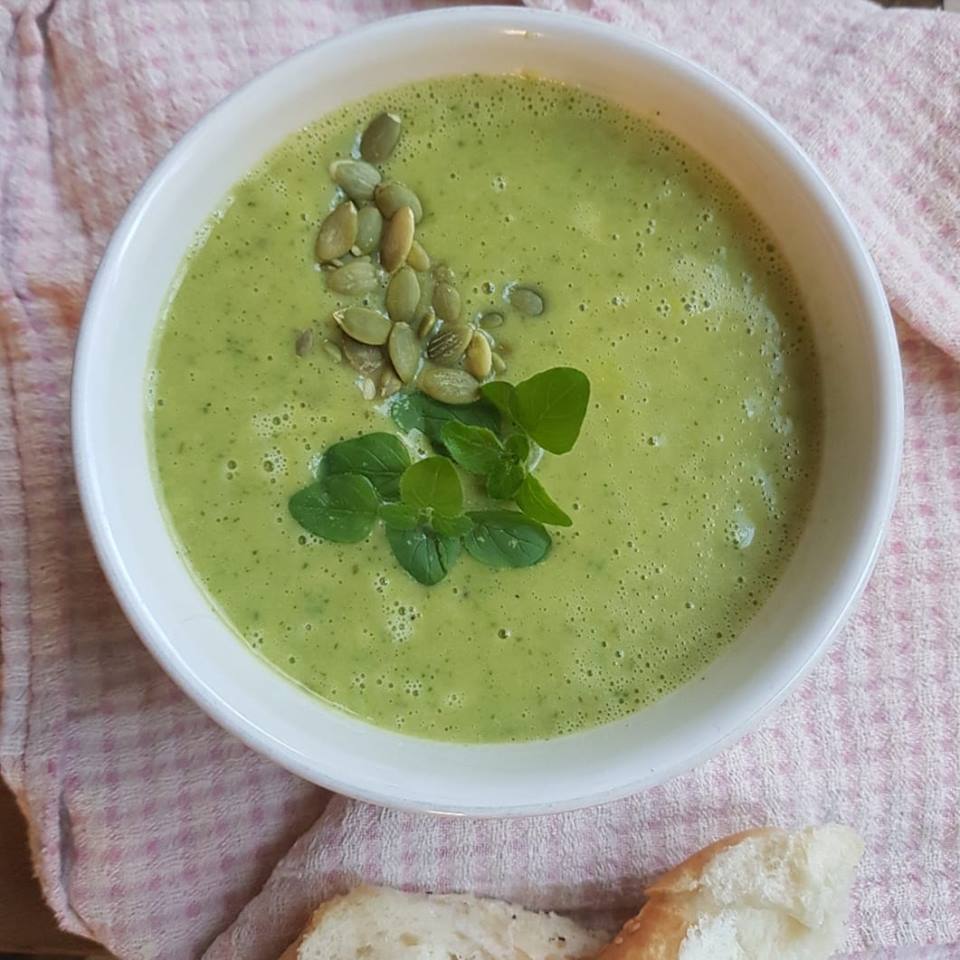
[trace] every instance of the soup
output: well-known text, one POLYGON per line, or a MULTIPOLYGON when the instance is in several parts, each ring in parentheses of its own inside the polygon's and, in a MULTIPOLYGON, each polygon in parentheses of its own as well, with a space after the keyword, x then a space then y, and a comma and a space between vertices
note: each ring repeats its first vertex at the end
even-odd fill
MULTIPOLYGON (((378 726, 422 737, 463 742, 518 741, 558 736, 625 717, 696 677, 737 635, 774 588, 801 532, 817 476, 822 418, 816 353, 798 290, 772 239, 734 190, 696 154, 652 122, 579 90, 525 77, 468 76, 417 83, 348 106, 294 134, 232 190, 189 251, 162 320, 147 394, 158 482, 182 555, 222 616, 259 655, 330 704, 378 726), (331 444, 371 434, 396 436, 413 459, 450 453, 398 416, 427 389, 424 369, 403 385, 391 364, 389 345, 358 345, 347 332, 371 339, 362 324, 383 322, 390 275, 359 247, 322 265, 317 260, 318 231, 347 199, 328 173, 331 162, 357 156, 360 132, 382 111, 401 119, 400 134, 377 176, 412 189, 423 209, 406 259, 420 294, 408 324, 420 364, 516 384, 547 370, 579 371, 590 391, 576 445, 564 455, 542 454, 535 442, 523 463, 572 524, 547 525, 549 546, 531 566, 488 566, 459 545, 473 535, 449 531, 456 550, 442 579, 427 586, 406 570, 379 519, 359 542, 332 542, 297 523, 291 499, 315 482, 331 444), (466 329, 452 366, 444 367, 442 331, 455 340, 466 329), (454 308, 437 298, 440 285, 456 291, 454 308)), ((490 507, 489 482, 457 466, 468 512, 490 507)), ((487 408, 502 442, 519 426, 487 408)))

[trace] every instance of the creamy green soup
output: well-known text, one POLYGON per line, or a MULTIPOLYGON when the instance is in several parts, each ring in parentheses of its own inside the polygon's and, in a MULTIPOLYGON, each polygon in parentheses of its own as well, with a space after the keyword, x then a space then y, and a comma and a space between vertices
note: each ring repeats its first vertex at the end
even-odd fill
POLYGON ((147 394, 159 484, 182 554, 222 615, 257 653, 330 704, 382 727, 441 740, 480 742, 550 738, 622 718, 695 677, 741 630, 775 585, 797 541, 816 479, 821 422, 817 358, 795 283, 764 228, 725 181, 687 147, 649 122, 578 90, 517 77, 468 77, 421 82, 354 104, 295 134, 234 188, 188 254, 163 319, 147 394), (545 458, 537 474, 575 523, 554 529, 548 559, 529 568, 497 570, 464 559, 436 586, 422 586, 396 564, 381 528, 360 544, 328 543, 304 533, 287 511, 290 495, 310 482, 321 454, 332 442, 376 430, 396 432, 383 401, 363 399, 355 371, 319 347, 300 357, 293 348, 298 332, 314 324, 320 342, 332 334, 331 311, 352 301, 329 293, 313 253, 319 224, 341 197, 326 175, 330 161, 350 155, 367 120, 384 108, 403 117, 403 136, 382 171, 418 190, 426 212, 416 234, 430 254, 456 270, 468 320, 498 309, 507 319, 493 332, 513 382, 560 364, 583 370, 593 387, 580 441, 569 455, 545 458), (542 317, 523 317, 505 303, 505 289, 517 280, 537 287, 547 299, 542 317))

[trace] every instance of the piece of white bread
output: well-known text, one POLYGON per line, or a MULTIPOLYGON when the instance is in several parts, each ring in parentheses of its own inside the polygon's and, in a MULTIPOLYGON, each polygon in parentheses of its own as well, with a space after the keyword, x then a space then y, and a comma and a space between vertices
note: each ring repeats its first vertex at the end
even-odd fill
POLYGON ((654 882, 646 891, 649 900, 600 954, 596 960, 826 960, 841 944, 853 876, 864 846, 854 830, 838 825, 825 825, 791 833, 776 829, 758 829, 728 837, 706 848, 654 882))
POLYGON ((594 956, 609 937, 583 929, 572 921, 554 914, 537 913, 499 901, 465 895, 415 894, 384 888, 364 886, 319 905, 301 938, 287 949, 280 960, 577 960, 594 956))

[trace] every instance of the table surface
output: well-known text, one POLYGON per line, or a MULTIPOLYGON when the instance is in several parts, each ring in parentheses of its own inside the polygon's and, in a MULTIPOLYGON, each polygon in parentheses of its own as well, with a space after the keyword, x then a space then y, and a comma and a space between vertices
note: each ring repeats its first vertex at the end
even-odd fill
POLYGON ((9 953, 45 956, 105 958, 109 955, 96 945, 60 931, 53 915, 43 899, 38 882, 33 875, 24 820, 12 795, 0 780, 0 897, 0 954, 9 953))

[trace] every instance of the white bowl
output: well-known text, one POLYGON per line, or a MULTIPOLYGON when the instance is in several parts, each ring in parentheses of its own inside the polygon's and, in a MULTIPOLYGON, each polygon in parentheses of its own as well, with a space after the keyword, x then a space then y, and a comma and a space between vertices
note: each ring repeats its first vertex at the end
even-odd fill
POLYGON ((890 315, 874 266, 836 198, 807 158, 772 120, 723 82, 668 51, 589 20, 511 8, 454 8, 391 19, 305 50, 247 85, 206 116, 166 157, 135 198, 108 247, 88 301, 77 350, 73 396, 74 451, 83 508, 101 563, 129 620, 165 670, 210 715, 255 749, 309 780, 346 794, 402 808, 480 815, 542 813, 607 801, 663 781, 691 767, 742 734, 786 694, 835 636, 865 584, 894 500, 902 435, 902 390, 897 346, 890 315), (523 68, 603 95, 673 131, 726 176, 767 224, 794 271, 810 314, 821 359, 826 421, 823 466, 808 524, 778 587, 740 637, 697 679, 630 718, 568 737, 515 745, 467 746, 426 741, 375 728, 329 707, 277 673, 247 647, 215 613, 179 557, 161 508, 145 432, 145 378, 154 332, 167 292, 193 235, 234 182, 291 132, 351 99, 411 81, 446 74, 511 72, 523 68))

